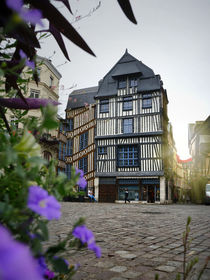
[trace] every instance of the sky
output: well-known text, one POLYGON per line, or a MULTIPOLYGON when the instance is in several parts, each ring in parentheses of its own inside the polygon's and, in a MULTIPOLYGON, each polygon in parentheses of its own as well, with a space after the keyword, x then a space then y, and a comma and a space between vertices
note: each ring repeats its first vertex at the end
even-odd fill
POLYGON ((189 158, 188 143, 188 124, 201 120, 205 120, 210 113, 210 91, 209 87, 210 75, 210 0, 136 0, 130 1, 138 24, 136 25, 130 22, 123 13, 116 0, 101 0, 101 4, 98 8, 99 0, 69 0, 74 14, 73 17, 59 1, 56 5, 62 13, 72 24, 96 55, 95 57, 88 54, 66 39, 64 39, 71 62, 67 62, 61 51, 52 37, 42 40, 39 55, 50 58, 62 76, 60 83, 60 99, 59 114, 64 117, 68 96, 73 90, 98 85, 98 83, 122 56, 127 48, 129 53, 152 69, 156 74, 160 74, 168 96, 168 116, 173 128, 174 139, 176 144, 177 152, 182 159, 189 158), (75 20, 78 16, 84 17, 76 22, 75 20))

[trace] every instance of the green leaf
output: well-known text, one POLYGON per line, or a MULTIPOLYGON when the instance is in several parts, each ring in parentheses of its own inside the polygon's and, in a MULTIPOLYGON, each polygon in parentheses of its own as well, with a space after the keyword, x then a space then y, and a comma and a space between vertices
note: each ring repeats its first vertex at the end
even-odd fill
POLYGON ((48 229, 47 225, 45 221, 39 221, 38 226, 41 231, 43 237, 45 241, 49 239, 49 236, 48 229))
POLYGON ((55 258, 51 259, 51 261, 53 266, 53 270, 56 272, 61 273, 67 273, 68 271, 68 267, 65 261, 63 260, 65 259, 59 258, 55 258))
POLYGON ((34 238, 36 239, 33 239, 31 247, 33 252, 34 252, 35 255, 40 255, 42 252, 42 245, 41 240, 38 239, 38 238, 34 238))
POLYGON ((59 252, 65 251, 66 241, 67 240, 63 241, 58 244, 54 246, 49 247, 47 250, 46 254, 52 256, 53 254, 53 256, 57 254, 59 252))

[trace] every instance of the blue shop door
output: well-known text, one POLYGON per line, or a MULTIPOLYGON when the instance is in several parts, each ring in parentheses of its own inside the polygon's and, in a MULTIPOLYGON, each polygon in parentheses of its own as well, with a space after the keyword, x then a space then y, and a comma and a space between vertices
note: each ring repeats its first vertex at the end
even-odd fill
POLYGON ((134 185, 135 186, 128 185, 130 186, 122 185, 124 186, 119 186, 118 189, 118 199, 120 200, 124 200, 125 198, 125 189, 128 189, 128 199, 134 201, 139 201, 139 187, 134 185))

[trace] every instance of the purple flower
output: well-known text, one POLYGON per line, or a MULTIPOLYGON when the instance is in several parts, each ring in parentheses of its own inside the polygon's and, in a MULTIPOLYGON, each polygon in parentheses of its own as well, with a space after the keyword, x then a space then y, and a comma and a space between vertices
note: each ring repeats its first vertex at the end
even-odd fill
POLYGON ((80 240, 82 243, 83 244, 87 244, 89 250, 95 251, 96 257, 100 258, 101 256, 101 251, 100 247, 96 245, 94 236, 92 231, 88 229, 85 225, 81 225, 76 227, 75 228, 72 233, 74 237, 80 239, 80 240))
POLYGON ((81 225, 81 226, 74 227, 76 228, 74 229, 72 234, 77 238, 81 240, 80 241, 84 244, 86 243, 89 244, 93 242, 94 242, 95 239, 92 231, 88 229, 85 225, 81 225))
POLYGON ((29 22, 33 25, 35 25, 37 23, 42 26, 43 26, 43 23, 41 22, 42 14, 40 10, 36 9, 32 9, 28 10, 24 9, 20 14, 21 17, 24 21, 29 22))
POLYGON ((30 9, 30 10, 23 7, 23 0, 7 0, 6 2, 8 7, 18 13, 19 15, 24 21, 29 22, 34 25, 37 23, 43 26, 43 24, 41 21, 42 15, 41 11, 40 11, 36 9, 30 9))
POLYGON ((78 270, 79 267, 81 266, 80 263, 78 263, 74 265, 74 269, 75 271, 78 270))
POLYGON ((94 241, 93 243, 92 243, 88 245, 88 249, 94 251, 97 258, 100 258, 101 256, 101 248, 99 246, 98 247, 94 241))
POLYGON ((77 184, 80 188, 85 189, 87 185, 87 181, 86 180, 83 176, 84 176, 84 174, 83 170, 81 170, 77 168, 76 169, 76 173, 74 174, 78 175, 76 174, 80 174, 80 176, 77 182, 77 184))
POLYGON ((54 196, 49 196, 47 191, 38 186, 30 186, 29 189, 28 201, 27 205, 30 209, 36 213, 40 214, 40 215, 45 217, 49 220, 55 219, 59 219, 61 215, 60 207, 61 209, 61 207, 57 200, 56 200, 54 196))
POLYGON ((4 107, 15 109, 24 109, 29 110, 36 109, 40 109, 40 107, 44 107, 48 105, 49 104, 53 105, 57 105, 61 103, 49 99, 45 99, 29 98, 25 98, 26 102, 25 102, 20 98, 0 98, 0 105, 4 107), (28 103, 28 107, 27 105, 28 103))
POLYGON ((50 271, 49 269, 47 270, 46 271, 44 277, 45 275, 45 279, 50 279, 54 278, 55 275, 53 271, 50 271))
POLYGON ((34 69, 35 68, 35 64, 34 61, 29 61, 27 58, 27 56, 21 49, 19 53, 21 58, 25 60, 25 65, 29 67, 30 68, 34 69))
POLYGON ((44 278, 40 275, 38 270, 36 261, 33 257, 28 247, 12 239, 12 237, 8 231, 4 227, 0 225, 0 237, 1 235, 0 242, 0 278, 4 280, 28 280, 30 277, 30 280, 44 280, 44 278))
POLYGON ((45 258, 42 256, 38 258, 38 262, 40 274, 46 278, 44 279, 52 279, 54 276, 54 272, 49 270, 45 261, 45 258))

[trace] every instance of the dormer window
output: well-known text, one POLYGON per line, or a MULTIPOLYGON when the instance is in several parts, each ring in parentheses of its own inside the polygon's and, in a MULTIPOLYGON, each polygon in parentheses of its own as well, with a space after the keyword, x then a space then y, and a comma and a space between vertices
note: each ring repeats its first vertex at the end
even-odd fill
POLYGON ((132 87, 136 87, 138 84, 137 78, 130 78, 129 82, 129 86, 132 87))
POLYGON ((126 88, 127 81, 126 78, 122 78, 118 80, 118 89, 121 89, 126 88))

